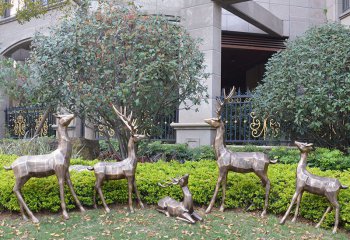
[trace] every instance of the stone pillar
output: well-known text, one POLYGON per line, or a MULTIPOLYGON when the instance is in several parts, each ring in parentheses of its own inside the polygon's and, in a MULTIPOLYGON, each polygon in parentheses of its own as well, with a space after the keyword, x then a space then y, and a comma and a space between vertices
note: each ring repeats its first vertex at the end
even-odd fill
POLYGON ((179 115, 179 123, 173 123, 172 125, 176 130, 176 143, 187 143, 190 147, 194 147, 202 145, 210 145, 215 135, 215 131, 203 121, 205 118, 209 118, 215 116, 216 104, 216 96, 220 96, 221 82, 221 7, 210 0, 185 0, 183 4, 185 6, 182 10, 182 23, 194 38, 199 38, 203 40, 200 49, 205 54, 205 60, 206 70, 211 76, 206 80, 209 96, 208 103, 203 102, 199 107, 199 111, 197 113, 194 109, 190 110, 180 110, 179 115))
POLYGON ((7 126, 5 124, 6 120, 6 116, 5 111, 6 109, 9 105, 9 100, 7 96, 0 90, 0 138, 4 138, 6 134, 6 128, 7 126))

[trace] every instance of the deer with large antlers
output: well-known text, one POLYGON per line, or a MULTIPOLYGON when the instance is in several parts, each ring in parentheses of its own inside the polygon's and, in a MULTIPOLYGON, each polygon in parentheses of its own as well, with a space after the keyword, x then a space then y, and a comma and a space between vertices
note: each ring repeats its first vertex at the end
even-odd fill
POLYGON ((225 125, 221 118, 221 114, 223 107, 233 96, 235 92, 235 88, 233 88, 227 96, 224 91, 224 100, 217 98, 218 105, 216 113, 217 113, 217 117, 203 120, 216 129, 216 136, 214 142, 214 149, 219 169, 219 174, 215 189, 214 194, 206 211, 207 214, 212 210, 221 184, 222 186, 222 202, 220 207, 220 211, 224 211, 224 206, 226 193, 227 177, 228 171, 243 173, 254 172, 260 179, 264 187, 265 185, 265 204, 261 215, 263 218, 266 214, 270 189, 270 181, 267 175, 268 167, 270 163, 276 163, 277 161, 270 160, 266 154, 259 152, 232 152, 224 145, 225 129, 225 125))
POLYGON ((24 220, 28 220, 25 211, 34 223, 40 222, 33 214, 26 204, 22 196, 21 191, 22 186, 32 177, 44 177, 56 174, 59 183, 61 204, 64 219, 69 219, 68 213, 67 213, 64 195, 64 184, 66 182, 70 189, 72 195, 81 211, 81 213, 85 211, 83 207, 78 199, 71 182, 69 171, 70 160, 72 152, 72 144, 68 135, 67 128, 70 123, 75 117, 72 113, 69 115, 60 115, 56 116, 58 127, 58 136, 59 142, 57 150, 49 154, 32 156, 21 156, 14 161, 10 167, 5 167, 6 170, 13 170, 15 177, 15 185, 13 190, 16 195, 20 206, 20 210, 24 220))
POLYGON ((158 206, 157 211, 166 214, 166 216, 173 216, 180 220, 193 224, 197 221, 202 221, 202 217, 201 217, 194 211, 193 204, 192 194, 188 188, 188 182, 189 174, 186 174, 180 178, 173 178, 170 182, 165 185, 159 184, 160 186, 165 187, 172 185, 179 185, 182 189, 184 197, 183 201, 179 202, 170 197, 166 197, 158 201, 158 206))
POLYGON ((312 143, 304 143, 295 141, 295 145, 297 146, 301 153, 301 157, 299 163, 297 167, 296 176, 296 190, 293 196, 291 203, 284 216, 281 220, 279 224, 284 224, 296 200, 297 204, 294 217, 293 216, 292 222, 296 221, 299 211, 300 204, 304 190, 305 191, 318 195, 325 196, 328 200, 332 206, 329 206, 326 210, 320 221, 316 226, 316 228, 320 227, 327 213, 331 211, 333 206, 335 209, 335 223, 333 233, 337 233, 337 228, 339 221, 339 214, 340 208, 337 199, 340 190, 349 188, 341 184, 338 179, 317 176, 312 174, 306 170, 308 153, 314 149, 312 143))
POLYGON ((94 203, 94 207, 97 208, 96 201, 96 192, 98 193, 105 209, 109 214, 110 210, 106 203, 101 189, 102 185, 105 180, 111 180, 128 179, 128 197, 129 209, 133 214, 134 210, 132 204, 132 193, 134 189, 137 199, 142 209, 144 206, 140 198, 140 195, 136 184, 135 175, 137 164, 137 159, 135 151, 135 143, 147 137, 146 134, 138 134, 137 131, 136 119, 132 120, 132 111, 128 117, 126 108, 118 110, 113 104, 112 106, 117 115, 122 121, 129 130, 130 132, 130 137, 128 143, 128 157, 120 162, 100 162, 89 168, 89 170, 94 170, 95 176, 96 178, 94 195, 93 199, 94 203))

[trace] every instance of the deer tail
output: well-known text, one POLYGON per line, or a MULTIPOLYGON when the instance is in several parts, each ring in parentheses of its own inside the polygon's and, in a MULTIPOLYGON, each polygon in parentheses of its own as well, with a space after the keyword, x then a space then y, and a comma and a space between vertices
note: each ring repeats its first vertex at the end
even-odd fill
POLYGON ((4 166, 4 169, 7 170, 12 170, 12 166, 6 167, 8 166, 4 166))
POLYGON ((89 166, 86 168, 90 171, 93 171, 94 169, 94 167, 90 166, 89 166))
POLYGON ((270 158, 269 162, 272 164, 276 164, 278 161, 278 159, 272 160, 270 158))
POLYGON ((341 189, 347 189, 348 187, 349 186, 343 185, 341 185, 341 189))

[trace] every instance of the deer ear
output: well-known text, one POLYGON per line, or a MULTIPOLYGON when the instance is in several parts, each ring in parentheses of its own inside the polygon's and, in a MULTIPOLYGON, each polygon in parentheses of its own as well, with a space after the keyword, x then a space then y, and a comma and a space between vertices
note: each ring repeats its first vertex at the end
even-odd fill
POLYGON ((307 144, 305 145, 307 146, 313 146, 313 143, 309 143, 307 144))

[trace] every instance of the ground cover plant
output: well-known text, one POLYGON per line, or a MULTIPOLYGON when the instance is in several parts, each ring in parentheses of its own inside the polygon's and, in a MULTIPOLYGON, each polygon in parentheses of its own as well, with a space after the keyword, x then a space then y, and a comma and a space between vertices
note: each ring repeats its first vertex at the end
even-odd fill
POLYGON ((315 229, 313 224, 304 221, 293 224, 289 222, 282 226, 278 224, 279 216, 269 215, 262 220, 257 212, 247 212, 240 210, 229 210, 222 213, 216 210, 208 215, 204 214, 204 208, 196 207, 204 217, 204 221, 193 225, 182 222, 173 218, 169 218, 159 213, 152 207, 146 207, 146 209, 136 211, 135 214, 129 214, 125 205, 114 205, 110 214, 106 214, 102 209, 94 210, 90 209, 83 215, 77 212, 70 213, 71 219, 67 221, 63 221, 58 214, 40 214, 41 223, 36 225, 23 221, 15 214, 3 213, 0 217, 0 239, 67 239, 72 240, 117 239, 218 239, 260 239, 271 240, 275 239, 306 240, 345 240, 350 238, 349 233, 341 231, 335 235, 328 230, 324 229, 315 229))
MULTIPOLYGON (((136 178, 143 203, 154 204, 163 197, 168 196, 180 200, 182 196, 181 189, 177 187, 161 188, 157 182, 190 172, 189 185, 195 204, 207 206, 213 193, 217 176, 217 166, 214 160, 202 160, 197 162, 187 161, 183 164, 176 162, 163 162, 139 164, 137 169, 136 178)), ((241 208, 253 210, 262 209, 264 198, 264 191, 260 185, 260 181, 254 174, 245 174, 229 173, 226 203, 226 208, 241 208)), ((271 183, 271 191, 268 210, 268 214, 280 214, 285 212, 295 190, 295 174, 296 164, 278 164, 270 166, 268 173, 271 183)), ((29 207, 35 212, 45 210, 56 212, 60 210, 58 185, 55 176, 46 178, 32 179, 23 187, 23 194, 29 207)), ((9 165, 15 160, 17 156, 0 155, 0 208, 18 212, 19 208, 16 198, 12 192, 14 180, 12 171, 5 171, 2 166, 9 165)), ((71 177, 75 190, 82 204, 86 206, 93 206, 92 197, 94 189, 95 178, 93 172, 87 171, 77 172, 72 170, 71 177)), ((300 215, 307 219, 316 222, 320 219, 328 205, 326 199, 310 194, 304 194, 300 215)), ((109 181, 103 187, 107 204, 127 202, 127 181, 120 181, 109 181)), ((348 190, 340 191, 339 200, 341 207, 341 226, 350 229, 350 194, 348 190)), ((311 168, 311 172, 318 175, 338 178, 342 184, 350 186, 350 172, 330 170, 323 172, 316 168, 311 168)), ((92 161, 76 160, 72 159, 71 164, 93 165, 98 160, 92 161)), ((334 214, 330 213, 322 226, 332 226, 334 222, 334 214)), ((67 208, 73 209, 75 204, 67 188, 67 208)))

